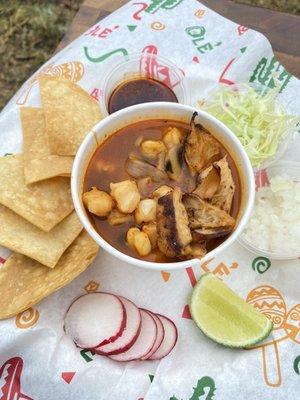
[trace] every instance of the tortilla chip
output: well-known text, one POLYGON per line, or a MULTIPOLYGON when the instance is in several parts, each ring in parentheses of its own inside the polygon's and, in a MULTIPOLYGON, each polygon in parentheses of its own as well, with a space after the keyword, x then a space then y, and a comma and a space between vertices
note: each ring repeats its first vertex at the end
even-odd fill
POLYGON ((74 208, 72 201, 70 190, 70 179, 63 177, 57 177, 26 186, 24 179, 24 171, 23 155, 11 155, 13 156, 0 157, 0 204, 4 205, 12 210, 34 225, 47 232, 66 217, 74 208))
POLYGON ((54 227, 51 231, 47 232, 42 231, 38 228, 22 218, 6 207, 0 205, 0 245, 8 248, 14 251, 30 257, 51 268, 55 266, 61 256, 68 246, 72 243, 82 230, 82 226, 74 211, 60 223, 54 227))
POLYGON ((46 124, 46 131, 49 141, 50 150, 52 154, 61 155, 75 155, 81 143, 86 135, 102 118, 98 103, 85 91, 81 87, 70 81, 64 80, 46 75, 39 78, 40 90, 46 124))
POLYGON ((52 155, 51 154, 46 133, 44 113, 41 108, 31 107, 20 107, 20 113, 22 126, 23 136, 24 167, 25 183, 28 184, 58 176, 70 176, 73 162, 73 157, 52 155))
POLYGON ((25 256, 15 253, 10 257, 0 269, 0 289, 1 293, 0 306, 0 319, 9 318, 19 313, 34 305, 42 299, 66 285, 70 282, 88 267, 94 259, 99 248, 84 230, 65 252, 54 269, 50 269, 31 259, 25 256))

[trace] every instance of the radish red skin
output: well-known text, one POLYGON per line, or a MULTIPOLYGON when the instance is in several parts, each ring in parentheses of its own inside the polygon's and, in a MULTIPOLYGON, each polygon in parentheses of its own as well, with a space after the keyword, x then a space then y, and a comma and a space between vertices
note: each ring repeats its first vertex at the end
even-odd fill
POLYGON ((165 316, 158 314, 156 314, 159 319, 160 319, 164 326, 165 334, 164 339, 161 344, 158 348, 148 359, 151 360, 159 360, 167 356, 172 351, 175 346, 177 342, 178 336, 178 332, 176 326, 173 321, 168 318, 165 316), (165 348, 166 340, 170 341, 170 344, 166 347, 165 348), (169 336, 167 335, 171 335, 171 337, 169 336))
POLYGON ((115 355, 108 356, 115 361, 124 362, 136 360, 139 360, 151 351, 155 342, 156 337, 157 333, 157 327, 154 319, 151 314, 141 309, 142 322, 140 334, 133 346, 125 352, 115 355))
POLYGON ((127 316, 127 323, 122 335, 113 342, 112 345, 106 345, 98 347, 93 349, 97 354, 106 356, 118 354, 126 351, 134 344, 138 337, 140 332, 141 326, 141 317, 139 308, 130 300, 121 296, 118 296, 120 300, 123 304, 125 308, 127 316))
MULTIPOLYGON (((71 336, 77 347, 88 349, 92 349, 106 343, 110 343, 115 341, 118 337, 122 335, 126 325, 126 312, 125 308, 123 304, 117 296, 113 294, 104 292, 94 292, 80 296, 73 301, 69 307, 66 313, 65 318, 64 328, 65 332, 71 336), (95 295, 99 295, 106 297, 106 301, 111 297, 115 303, 119 305, 120 317, 120 322, 116 328, 115 333, 96 344, 96 346, 91 344, 83 343, 80 338, 75 337, 69 332, 67 327, 69 314, 72 308, 76 302, 80 301, 81 298, 86 300, 88 296, 93 296, 95 295)), ((72 325, 72 318, 71 323, 72 325)))
POLYGON ((164 327, 161 321, 156 314, 146 309, 143 310, 147 312, 154 318, 157 326, 157 332, 156 339, 152 348, 145 356, 140 359, 142 360, 146 360, 150 358, 152 354, 154 354, 156 351, 160 346, 163 340, 165 334, 164 329, 164 327))

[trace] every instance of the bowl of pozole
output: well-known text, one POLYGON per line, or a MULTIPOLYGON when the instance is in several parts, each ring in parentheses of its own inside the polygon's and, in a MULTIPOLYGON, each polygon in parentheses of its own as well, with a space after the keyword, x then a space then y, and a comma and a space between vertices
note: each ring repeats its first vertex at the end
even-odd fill
POLYGON ((157 102, 137 105, 115 112, 97 124, 84 140, 76 156, 73 168, 71 183, 73 199, 77 213, 86 230, 99 245, 111 254, 128 263, 146 268, 168 270, 190 266, 215 256, 232 244, 245 226, 253 205, 255 189, 252 167, 242 145, 230 130, 215 118, 206 113, 185 105, 165 102, 157 102))

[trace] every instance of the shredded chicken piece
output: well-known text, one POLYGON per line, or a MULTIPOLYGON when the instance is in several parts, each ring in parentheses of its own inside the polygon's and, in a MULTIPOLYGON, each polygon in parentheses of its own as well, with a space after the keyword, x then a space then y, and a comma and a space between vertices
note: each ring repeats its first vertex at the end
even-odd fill
POLYGON ((196 194, 185 194, 183 197, 183 203, 185 207, 188 214, 189 223, 190 229, 205 228, 210 229, 219 228, 226 229, 224 228, 233 229, 236 220, 223 210, 215 206, 214 206, 203 200, 196 194))
POLYGON ((219 186, 217 190, 211 199, 211 204, 229 213, 231 209, 232 203, 233 198, 235 190, 235 186, 231 171, 227 161, 227 157, 226 156, 213 164, 214 168, 219 170, 220 182, 219 186))
POLYGON ((191 242, 192 238, 191 232, 189 226, 188 216, 184 206, 181 201, 182 195, 180 188, 176 187, 172 192, 158 199, 157 216, 157 224, 158 246, 161 252, 170 257, 182 256, 186 254, 187 250, 187 245, 191 242))
POLYGON ((199 124, 195 124, 195 119, 198 114, 195 112, 193 115, 191 122, 191 130, 186 137, 184 145, 184 149, 185 159, 192 173, 199 173, 212 162, 217 160, 219 156, 220 150, 219 145, 217 141, 203 126, 199 124))
POLYGON ((220 184, 220 175, 219 170, 212 165, 210 165, 210 166, 201 172, 198 177, 198 182, 199 182, 196 188, 193 192, 193 193, 197 194, 200 198, 204 200, 208 200, 212 198, 214 196, 218 189, 220 184))

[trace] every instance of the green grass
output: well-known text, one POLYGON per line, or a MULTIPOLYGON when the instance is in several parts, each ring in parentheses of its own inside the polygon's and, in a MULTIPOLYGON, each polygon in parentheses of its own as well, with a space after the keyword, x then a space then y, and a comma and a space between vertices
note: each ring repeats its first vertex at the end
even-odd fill
MULTIPOLYGON (((12 96, 24 81, 48 59, 54 51, 63 36, 67 30, 75 14, 83 0, 0 0, 0 110, 12 96)), ((297 14, 300 14, 300 4, 299 0, 234 0, 238 2, 266 7, 297 14)))
POLYGON ((61 39, 67 30, 72 20, 82 1, 80 0, 45 1, 23 0, 0 0, 0 106, 0 110, 22 83, 41 65, 50 57, 61 39))

